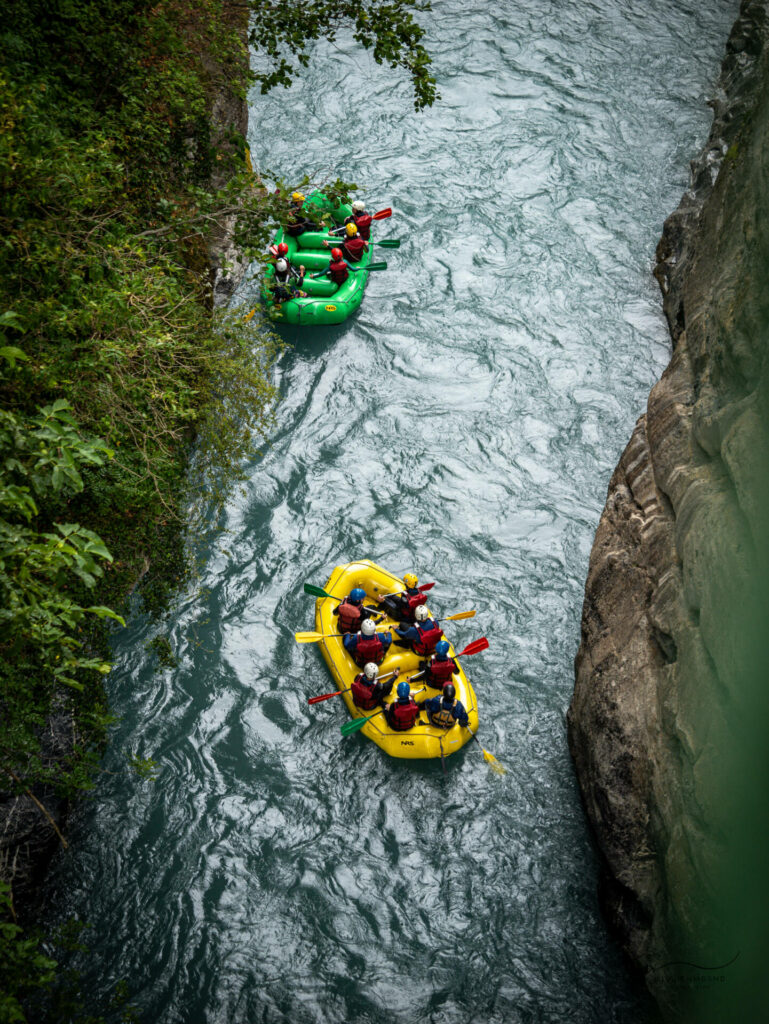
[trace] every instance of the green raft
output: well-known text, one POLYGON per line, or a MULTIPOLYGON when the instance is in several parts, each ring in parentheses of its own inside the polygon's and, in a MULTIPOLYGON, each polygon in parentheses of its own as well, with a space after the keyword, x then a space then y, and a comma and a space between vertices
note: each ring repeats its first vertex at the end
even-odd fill
MULTIPOLYGON (((338 244, 340 239, 325 232, 306 232, 297 237, 285 236, 281 228, 275 236, 274 245, 284 242, 288 245, 287 258, 294 267, 305 266, 306 274, 302 290, 308 293, 306 298, 295 298, 278 305, 273 300, 270 284, 274 274, 274 265, 267 266, 260 293, 274 322, 298 325, 329 325, 342 323, 360 306, 369 274, 364 270, 372 260, 372 245, 363 255, 342 285, 338 286, 326 277, 312 279, 311 274, 325 270, 330 262, 330 248, 323 248, 323 240, 333 241, 338 244)), ((353 213, 349 205, 340 203, 335 206, 323 193, 313 193, 305 200, 303 208, 309 216, 329 213, 337 226, 353 213)))

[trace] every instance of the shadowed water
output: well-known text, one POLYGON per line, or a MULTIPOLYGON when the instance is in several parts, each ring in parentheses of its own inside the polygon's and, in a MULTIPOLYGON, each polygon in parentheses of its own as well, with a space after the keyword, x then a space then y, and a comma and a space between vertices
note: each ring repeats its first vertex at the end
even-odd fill
POLYGON ((162 672, 143 646, 159 629, 137 615, 118 639, 109 692, 121 720, 95 800, 76 817, 72 847, 54 876, 57 914, 89 918, 99 965, 85 959, 84 993, 98 1001, 123 977, 147 1022, 314 1022, 478 1024, 639 1022, 650 1010, 606 934, 596 900, 597 869, 566 747, 565 723, 588 559, 609 476, 670 350, 651 267, 656 237, 686 183, 687 161, 707 135, 709 94, 736 3, 526 2, 495 4, 438 0, 426 22, 442 99, 431 112, 413 114, 408 83, 344 41, 319 46, 311 66, 291 91, 253 97, 250 141, 255 165, 295 178, 326 169, 358 182, 372 209, 395 208, 377 235, 404 239, 385 273, 372 274, 360 314, 342 328, 285 332, 292 345, 276 369, 282 396, 273 443, 221 516, 222 533, 205 553, 201 587, 179 597, 165 626, 181 662, 162 672), (483 742, 509 769, 504 779, 491 773, 474 743, 450 760, 445 781, 439 763, 394 762, 362 737, 339 738, 346 711, 336 699, 309 708, 305 698, 333 688, 316 649, 294 644, 293 631, 313 627, 313 606, 301 583, 323 584, 334 565, 358 556, 437 582, 431 606, 445 615, 475 607, 479 616, 446 629, 459 646, 485 633, 492 648, 465 663, 478 695, 483 742), (121 771, 120 747, 161 760, 159 781, 148 785, 121 771))

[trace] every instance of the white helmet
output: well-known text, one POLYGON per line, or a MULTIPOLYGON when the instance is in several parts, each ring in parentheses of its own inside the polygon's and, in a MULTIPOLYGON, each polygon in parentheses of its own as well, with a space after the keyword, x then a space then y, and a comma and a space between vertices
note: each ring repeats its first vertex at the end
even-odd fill
POLYGON ((359 213, 365 211, 365 203, 361 200, 355 200, 352 204, 352 210, 359 213))
POLYGON ((375 632, 375 626, 374 622, 370 619, 365 619, 361 626, 361 631, 363 635, 368 637, 372 636, 375 632))
POLYGON ((371 662, 365 664, 363 668, 363 673, 368 680, 372 681, 376 679, 378 675, 378 667, 375 663, 371 662))
POLYGON ((414 614, 417 622, 423 622, 429 618, 429 611, 425 605, 419 605, 415 610, 414 614))
POLYGON ((288 268, 287 260, 283 259, 278 259, 276 263, 276 269, 281 272, 285 272, 288 268))

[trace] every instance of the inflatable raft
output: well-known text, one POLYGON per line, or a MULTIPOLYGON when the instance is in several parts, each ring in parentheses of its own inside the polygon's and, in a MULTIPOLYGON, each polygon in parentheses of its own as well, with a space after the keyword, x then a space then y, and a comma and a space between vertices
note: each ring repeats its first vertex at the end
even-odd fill
MULTIPOLYGON (((305 266, 306 273, 302 289, 308 293, 307 298, 295 298, 281 304, 273 302, 271 287, 275 267, 268 265, 262 284, 261 293, 271 319, 278 323, 301 325, 325 325, 342 323, 360 307, 369 274, 365 270, 372 259, 372 245, 359 262, 349 266, 361 269, 352 270, 344 283, 339 287, 326 276, 314 280, 311 275, 327 268, 331 260, 330 249, 323 246, 324 239, 339 245, 340 238, 325 231, 304 233, 297 237, 287 236, 281 228, 274 237, 274 246, 284 242, 288 245, 287 258, 294 267, 305 266)), ((346 204, 333 204, 323 193, 313 193, 304 201, 303 208, 309 217, 325 213, 330 214, 335 224, 340 226, 352 213, 352 207, 346 204)))
MULTIPOLYGON (((365 605, 373 605, 380 596, 404 590, 403 579, 388 572, 369 560, 362 560, 337 567, 332 573, 324 589, 335 598, 317 598, 315 621, 317 631, 325 635, 319 646, 338 689, 348 689, 360 670, 343 646, 342 636, 329 636, 338 632, 337 618, 332 612, 352 588, 361 587, 367 594, 365 605)), ((385 715, 382 711, 359 730, 392 757, 415 759, 428 759, 453 754, 471 739, 471 732, 455 723, 449 730, 430 725, 423 711, 416 725, 409 731, 394 731, 388 726, 385 715)), ((420 657, 411 651, 397 646, 393 642, 380 666, 381 675, 400 667, 400 673, 386 702, 395 700, 397 683, 419 671, 420 657)), ((454 677, 457 697, 467 710, 470 730, 474 733, 479 725, 475 693, 459 662, 460 669, 454 677)), ((411 682, 412 695, 418 701, 438 695, 439 690, 426 688, 422 679, 411 682)), ((349 692, 342 695, 351 715, 355 718, 372 716, 373 711, 362 710, 355 705, 349 692)), ((379 632, 383 627, 401 625, 391 618, 384 618, 376 625, 379 632)), ((449 656, 455 653, 452 645, 449 656)))

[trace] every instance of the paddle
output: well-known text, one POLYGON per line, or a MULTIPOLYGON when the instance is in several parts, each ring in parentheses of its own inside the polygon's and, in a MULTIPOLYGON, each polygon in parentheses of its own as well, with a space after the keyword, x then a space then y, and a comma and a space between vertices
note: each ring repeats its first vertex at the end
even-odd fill
POLYGON ((477 744, 480 746, 483 753, 484 760, 489 763, 493 771, 501 775, 506 774, 506 768, 496 759, 494 755, 484 749, 474 733, 468 727, 468 731, 477 744))
MULTIPOLYGON (((470 643, 460 652, 456 653, 453 657, 468 656, 481 652, 489 647, 489 641, 484 637, 470 643)), ((410 677, 409 680, 421 678, 425 675, 425 670, 422 671, 410 677)))
POLYGON ((386 219, 392 216, 392 208, 386 208, 379 211, 372 215, 372 220, 377 220, 386 219))
MULTIPOLYGON (((313 704, 321 702, 348 691, 352 687, 341 690, 317 696, 315 697, 308 698, 308 704, 313 704)), ((377 683, 392 676, 399 674, 400 669, 391 671, 377 678, 377 683)))
MULTIPOLYGON (((348 270, 352 272, 367 271, 382 271, 387 269, 387 264, 384 260, 380 262, 373 263, 366 267, 362 267, 348 266, 348 270)), ((313 280, 327 275, 327 271, 323 271, 310 276, 313 280)))
POLYGON ((367 718, 360 718, 346 722, 340 726, 340 731, 343 737, 345 737, 359 730, 369 721, 374 717, 384 711, 383 707, 367 718))
MULTIPOLYGON (((297 643, 312 643, 317 642, 325 638, 341 637, 348 634, 323 634, 316 632, 297 632, 295 635, 295 639, 297 643)), ((388 627, 380 632, 386 632, 391 628, 388 627)))
POLYGON ((381 241, 369 242, 369 244, 387 248, 395 249, 399 248, 401 244, 401 240, 393 239, 386 239, 381 241))
POLYGON ((347 688, 342 690, 324 694, 314 697, 308 698, 308 704, 315 704, 324 701, 348 691, 351 688, 347 688))
MULTIPOLYGON (((436 583, 433 582, 419 586, 416 588, 419 592, 424 593, 428 591, 434 587, 436 583)), ((388 594, 380 596, 377 600, 381 601, 389 597, 395 596, 403 591, 399 591, 388 594)))
MULTIPOLYGON (((326 638, 340 637, 346 634, 324 634, 309 631, 295 633, 295 639, 297 643, 314 643, 326 638)), ((476 615, 476 610, 466 611, 468 612, 459 613, 441 618, 435 621, 451 621, 471 618, 476 615)), ((389 632, 389 627, 381 632, 389 632)))
POLYGON ((336 600, 342 600, 324 590, 324 589, 308 583, 304 583, 304 593, 321 598, 330 598, 336 600))

